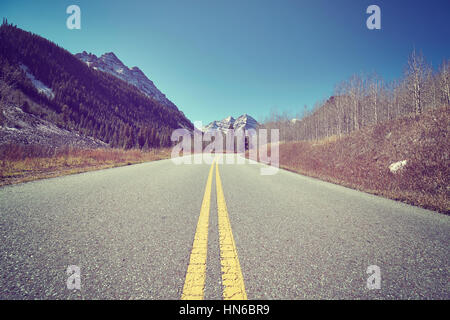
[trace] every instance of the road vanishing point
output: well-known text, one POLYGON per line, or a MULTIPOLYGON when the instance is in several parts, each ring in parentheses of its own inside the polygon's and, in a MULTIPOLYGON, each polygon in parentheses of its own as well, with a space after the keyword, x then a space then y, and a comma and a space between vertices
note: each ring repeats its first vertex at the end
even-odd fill
POLYGON ((227 163, 224 155, 217 155, 212 162, 197 164, 176 164, 170 159, 0 187, 0 299, 305 299, 449 299, 449 273, 450 217, 445 215, 361 192, 282 170, 273 175, 261 175, 260 169, 265 165, 247 161, 243 164, 227 163), (79 266, 80 289, 68 289, 68 266, 79 266), (368 289, 369 266, 378 266, 380 273, 380 289, 368 289))

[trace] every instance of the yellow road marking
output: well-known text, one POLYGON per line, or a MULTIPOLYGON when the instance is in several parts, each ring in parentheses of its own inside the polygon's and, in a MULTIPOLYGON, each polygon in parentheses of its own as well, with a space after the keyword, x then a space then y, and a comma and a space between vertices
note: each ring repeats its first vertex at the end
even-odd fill
POLYGON ((219 237, 223 288, 223 296, 224 300, 247 300, 244 281, 232 232, 228 213, 219 172, 218 164, 216 161, 216 188, 217 196, 218 218, 219 237))
POLYGON ((202 300, 204 296, 204 290, 206 275, 207 252, 208 240, 209 217, 210 209, 210 203, 212 180, 215 159, 210 168, 204 195, 201 208, 195 235, 189 263, 187 271, 182 295, 181 300, 202 300))

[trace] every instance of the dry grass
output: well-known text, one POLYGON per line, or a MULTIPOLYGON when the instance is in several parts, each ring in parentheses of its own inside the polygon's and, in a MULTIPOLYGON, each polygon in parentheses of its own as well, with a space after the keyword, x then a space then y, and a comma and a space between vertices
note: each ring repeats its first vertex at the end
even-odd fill
POLYGON ((450 146, 448 138, 450 111, 449 107, 442 108, 431 110, 419 116, 411 115, 384 123, 369 127, 340 138, 334 137, 323 141, 309 142, 293 142, 280 144, 280 166, 286 169, 334 183, 434 210, 450 214, 450 193, 449 156, 450 146), (407 165, 402 169, 394 174, 388 168, 391 163, 407 159, 407 165))
POLYGON ((59 150, 37 146, 4 145, 0 147, 0 186, 5 185, 70 174, 102 169, 151 161, 170 158, 170 149, 156 149, 144 152, 139 150, 105 149, 77 149, 67 148, 59 150))

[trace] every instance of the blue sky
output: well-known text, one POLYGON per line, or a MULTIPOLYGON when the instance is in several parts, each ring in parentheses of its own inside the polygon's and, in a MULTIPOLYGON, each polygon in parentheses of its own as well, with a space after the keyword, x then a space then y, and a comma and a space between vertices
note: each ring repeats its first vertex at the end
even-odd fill
POLYGON ((22 28, 40 35, 75 53, 85 50, 98 55, 112 51, 129 67, 137 66, 193 121, 201 120, 205 124, 213 120, 247 113, 262 121, 274 108, 295 113, 331 95, 336 84, 354 73, 375 71, 387 80, 400 77, 409 54, 414 47, 422 52, 433 66, 438 66, 450 53, 450 27, 448 23, 449 0, 414 1, 410 0, 381 1, 349 0, 268 1, 262 0, 186 0, 106 1, 96 0, 82 1, 70 0, 45 1, 1 0, 0 15, 22 28), (81 7, 81 30, 67 30, 66 25, 66 7, 75 3, 81 7), (366 7, 375 3, 381 7, 381 30, 367 30, 366 25, 366 7))

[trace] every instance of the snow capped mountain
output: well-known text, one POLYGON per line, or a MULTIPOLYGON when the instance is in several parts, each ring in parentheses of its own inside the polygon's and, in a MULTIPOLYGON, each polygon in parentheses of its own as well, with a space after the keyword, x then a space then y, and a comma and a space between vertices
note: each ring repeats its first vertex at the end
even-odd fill
POLYGON ((235 119, 232 117, 230 116, 220 121, 214 121, 209 124, 203 128, 203 130, 204 132, 212 130, 220 130, 224 132, 228 131, 230 129, 234 129, 233 124, 234 126, 235 119))
POLYGON ((254 118, 246 114, 239 116, 236 120, 231 116, 219 121, 214 121, 209 124, 203 128, 204 132, 215 130, 219 130, 225 133, 230 129, 234 129, 234 131, 243 130, 256 129, 259 124, 254 118))
POLYGON ((106 53, 99 57, 93 54, 84 51, 75 55, 78 58, 92 68, 108 73, 133 85, 148 96, 153 98, 170 108, 178 110, 175 104, 170 101, 154 84, 151 80, 147 78, 143 72, 137 67, 129 68, 121 62, 113 52, 106 53))
POLYGON ((244 114, 237 118, 234 124, 234 129, 235 131, 243 129, 243 130, 256 129, 259 125, 259 123, 252 117, 246 114, 244 114))

